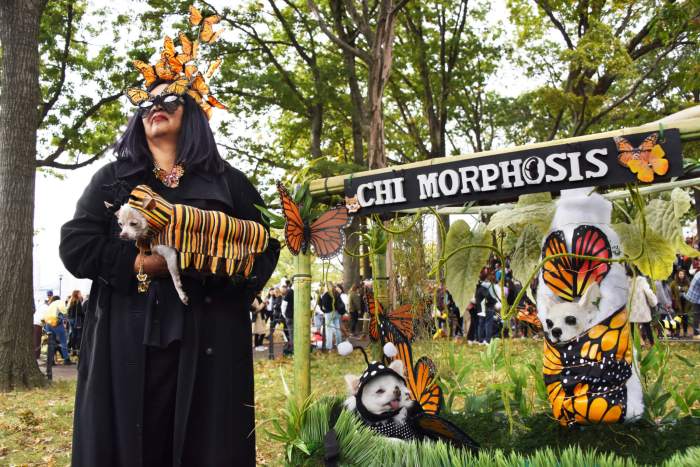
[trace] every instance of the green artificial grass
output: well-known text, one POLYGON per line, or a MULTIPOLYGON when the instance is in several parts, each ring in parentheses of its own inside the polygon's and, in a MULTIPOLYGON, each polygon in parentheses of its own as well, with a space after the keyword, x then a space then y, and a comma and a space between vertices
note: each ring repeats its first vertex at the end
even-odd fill
POLYGON ((560 427, 548 414, 541 413, 521 420, 511 433, 506 417, 499 413, 481 413, 466 416, 457 414, 444 415, 451 421, 466 431, 481 443, 483 449, 499 449, 507 453, 527 454, 543 448, 549 448, 560 451, 572 447, 580 447, 588 450, 593 449, 601 453, 611 453, 620 457, 633 459, 640 464, 659 464, 677 453, 682 453, 691 447, 700 445, 700 419, 692 417, 683 417, 674 422, 660 427, 644 421, 629 424, 595 425, 573 428, 560 427))
MULTIPOLYGON (((649 465, 678 466, 700 466, 700 447, 691 445, 698 442, 698 422, 687 417, 670 429, 659 430, 651 426, 632 425, 600 426, 584 430, 552 429, 552 421, 545 416, 534 417, 524 436, 509 433, 506 419, 499 423, 492 415, 482 414, 475 418, 449 417, 453 421, 468 426, 472 433, 481 434, 488 439, 477 454, 453 448, 440 442, 423 441, 399 442, 376 435, 366 427, 351 413, 343 411, 334 426, 341 449, 339 465, 356 466, 456 466, 559 466, 563 467, 594 466, 600 467, 649 465), (685 441, 676 442, 682 433, 685 441)), ((285 462, 292 466, 321 465, 325 454, 323 439, 328 430, 331 406, 340 403, 341 399, 325 398, 307 404, 303 410, 288 409, 285 428, 288 439, 285 462)))
MULTIPOLYGON (((491 348, 452 343, 446 340, 423 340, 413 344, 414 359, 428 354, 435 362, 446 395, 443 413, 486 447, 503 449, 494 452, 493 459, 512 459, 503 465, 550 465, 534 462, 549 451, 539 449, 544 446, 566 450, 556 456, 574 459, 579 452, 571 446, 584 443, 597 447, 600 455, 613 456, 619 461, 657 463, 666 458, 666 465, 700 465, 700 450, 686 447, 700 445, 697 421, 686 417, 659 420, 660 428, 642 424, 589 427, 577 432, 569 432, 550 419, 548 406, 538 394, 537 384, 541 379, 542 342, 530 340, 507 341, 508 350, 502 358, 491 348), (514 426, 512 434, 498 393, 494 388, 507 387, 508 367, 502 362, 510 360, 511 373, 523 379, 523 387, 511 391, 514 426), (452 410, 460 415, 447 415, 452 410), (527 461, 521 455, 530 455, 527 461)), ((46 388, 0 394, 0 465, 69 465, 75 381, 56 383, 46 388)), ((270 436, 276 431, 273 422, 287 423, 286 390, 293 388, 292 358, 254 361, 257 430, 256 437, 258 466, 278 466, 286 463, 287 447, 284 440, 270 436)), ((345 397, 344 373, 360 374, 366 365, 358 351, 347 357, 331 353, 313 352, 311 362, 311 381, 315 398, 345 397)), ((665 389, 686 389, 697 381, 700 345, 672 343, 666 376, 662 385, 665 389)), ((676 403, 672 398, 662 403, 668 412, 676 403)), ((570 461, 570 465, 594 465, 570 461)))

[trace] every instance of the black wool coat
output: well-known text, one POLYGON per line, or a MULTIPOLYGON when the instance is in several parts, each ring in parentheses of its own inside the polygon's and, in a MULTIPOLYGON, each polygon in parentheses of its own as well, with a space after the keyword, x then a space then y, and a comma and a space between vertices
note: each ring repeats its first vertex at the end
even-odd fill
POLYGON ((72 466, 145 467, 143 454, 149 447, 143 437, 144 401, 157 399, 158 394, 143 394, 147 341, 158 340, 160 326, 178 337, 177 377, 172 385, 175 394, 172 442, 172 466, 194 466, 255 465, 253 376, 250 320, 248 310, 256 291, 264 285, 274 270, 279 254, 279 243, 271 237, 268 250, 257 258, 252 275, 245 281, 183 274, 183 282, 191 303, 177 314, 162 309, 159 316, 147 312, 149 303, 175 303, 173 285, 169 277, 153 280, 159 297, 149 302, 146 294, 138 294, 133 265, 138 252, 133 242, 120 240, 114 210, 123 203, 134 186, 145 182, 169 201, 223 212, 234 217, 262 222, 260 213, 253 204, 265 205, 258 192, 241 172, 227 165, 224 173, 217 175, 193 172, 185 173, 178 188, 170 189, 155 180, 149 168, 126 161, 116 161, 105 166, 96 173, 78 202, 74 217, 61 230, 60 256, 68 270, 77 277, 93 279, 88 307, 85 312, 74 417, 72 466))

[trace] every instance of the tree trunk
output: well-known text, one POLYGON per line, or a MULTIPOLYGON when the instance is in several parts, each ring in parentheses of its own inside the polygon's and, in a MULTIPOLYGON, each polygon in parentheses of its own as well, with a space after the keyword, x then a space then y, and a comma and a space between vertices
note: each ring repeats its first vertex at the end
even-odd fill
POLYGON ((317 159, 321 157, 321 143, 323 119, 323 105, 320 103, 315 103, 311 109, 311 155, 313 159, 317 159))
POLYGON ((7 0, 0 3, 0 40, 2 57, 0 61, 0 168, 0 263, 4 267, 0 276, 0 294, 3 298, 3 305, 0 309, 0 391, 44 385, 45 381, 33 356, 33 267, 32 262, 36 143, 39 105, 40 101, 38 37, 40 20, 46 2, 39 0, 7 0))
MULTIPOLYGON (((356 61, 356 57, 349 51, 345 49, 341 49, 344 61, 345 70, 348 86, 350 91, 352 136, 353 146, 353 162, 358 165, 365 165, 364 146, 364 141, 368 135, 364 133, 368 128, 365 122, 365 114, 362 95, 357 74, 356 61)), ((354 47, 356 46, 355 34, 349 34, 343 23, 344 9, 342 1, 336 0, 332 0, 330 3, 334 21, 334 27, 337 34, 342 40, 354 47)))
POLYGON ((380 15, 378 19, 374 42, 371 48, 371 61, 369 65, 368 94, 369 129, 368 152, 369 169, 383 168, 386 166, 383 102, 384 93, 391 69, 393 56, 393 47, 396 15, 391 13, 394 7, 393 2, 388 2, 388 6, 380 15))

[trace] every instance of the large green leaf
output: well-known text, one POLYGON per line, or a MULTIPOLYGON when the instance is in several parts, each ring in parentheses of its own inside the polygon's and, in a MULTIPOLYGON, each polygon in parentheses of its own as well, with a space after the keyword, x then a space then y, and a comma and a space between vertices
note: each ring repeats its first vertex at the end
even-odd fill
POLYGON ((684 190, 677 188, 671 192, 671 200, 654 199, 649 202, 644 210, 647 222, 649 228, 669 241, 678 253, 691 257, 700 256, 700 253, 685 243, 682 232, 683 215, 691 208, 690 196, 684 190))
POLYGON ((469 301, 473 298, 480 270, 484 267, 489 256, 490 250, 482 247, 464 248, 466 245, 491 244, 491 236, 481 223, 472 230, 465 221, 459 220, 451 225, 446 237, 445 252, 448 259, 445 265, 446 285, 460 310, 464 312, 469 301))
POLYGON ((527 225, 535 225, 543 236, 548 230, 555 211, 555 204, 551 199, 550 193, 539 193, 537 194, 520 196, 515 208, 498 211, 492 216, 488 225, 487 229, 492 231, 497 230, 504 230, 511 228, 518 230, 527 225))
MULTIPOLYGON (((525 227, 518 238, 512 254, 510 264, 514 278, 520 280, 525 286, 525 283, 536 268, 540 259, 542 235, 539 229, 534 225, 530 224, 525 227)), ((530 287, 527 287, 527 292, 530 296, 530 287)))
POLYGON ((624 253, 632 258, 636 258, 643 249, 643 254, 633 262, 643 274, 654 280, 662 280, 668 278, 673 270, 673 263, 676 257, 674 247, 670 241, 659 233, 647 227, 646 236, 642 238, 641 222, 637 219, 632 223, 619 223, 612 226, 620 238, 624 253))

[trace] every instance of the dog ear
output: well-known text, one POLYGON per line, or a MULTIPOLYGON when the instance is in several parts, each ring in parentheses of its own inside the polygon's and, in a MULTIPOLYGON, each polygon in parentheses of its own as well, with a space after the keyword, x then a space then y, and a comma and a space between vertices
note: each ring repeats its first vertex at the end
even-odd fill
POLYGON ((360 379, 359 377, 351 374, 345 374, 344 378, 346 382, 349 394, 355 396, 359 389, 360 379))
POLYGON ((578 303, 579 307, 582 309, 589 309, 595 305, 597 301, 601 296, 599 284, 596 282, 590 285, 581 298, 578 303))
POLYGON ((393 360, 389 366, 389 367, 397 373, 402 376, 406 376, 404 374, 404 368, 403 361, 399 359, 395 359, 397 360, 393 360))
POLYGON ((156 202, 154 198, 149 195, 145 195, 142 201, 142 207, 147 210, 151 210, 156 207, 156 202))
POLYGON ((546 291, 541 294, 537 297, 542 296, 544 300, 544 304, 539 304, 538 302, 538 307, 544 308, 545 312, 550 310, 560 303, 555 297, 554 294, 550 294, 546 291))

